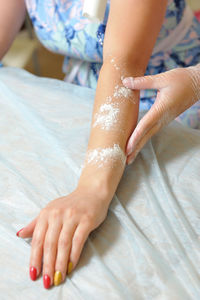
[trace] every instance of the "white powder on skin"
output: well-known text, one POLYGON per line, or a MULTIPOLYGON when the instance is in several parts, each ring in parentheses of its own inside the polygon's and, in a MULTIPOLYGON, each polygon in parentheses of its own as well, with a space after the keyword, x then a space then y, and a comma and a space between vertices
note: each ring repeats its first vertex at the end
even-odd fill
MULTIPOLYGON (((123 86, 121 86, 117 85, 115 88, 114 95, 113 93, 114 98, 125 98, 127 99, 132 97, 133 95, 132 90, 123 86)), ((115 59, 116 58, 112 58, 110 62, 114 66, 116 70, 120 70, 120 67, 116 64, 115 59)), ((121 80, 122 82, 125 77, 123 76, 125 75, 121 75, 121 80)), ((133 103, 135 104, 134 100, 133 103)))
POLYGON ((108 103, 111 103, 112 101, 112 97, 110 96, 109 95, 106 99, 107 104, 108 103))
POLYGON ((114 144, 114 146, 113 147, 103 148, 97 148, 93 150, 88 151, 86 157, 86 163, 91 164, 97 164, 99 169, 101 167, 102 167, 109 162, 110 164, 111 162, 113 167, 115 165, 119 162, 124 165, 126 161, 126 157, 124 153, 118 144, 114 144))
POLYGON ((122 98, 122 97, 126 98, 130 98, 132 95, 132 90, 123 86, 121 86, 117 85, 115 88, 114 95, 113 93, 114 98, 122 98))
MULTIPOLYGON (((95 120, 93 124, 93 128, 99 126, 100 128, 104 130, 108 130, 113 129, 115 124, 119 123, 119 116, 120 110, 119 105, 120 103, 116 101, 112 102, 113 98, 119 99, 120 98, 121 98, 123 102, 124 98, 131 100, 132 96, 132 90, 123 86, 121 86, 117 85, 114 90, 113 96, 108 96, 106 99, 106 103, 100 106, 99 112, 96 113, 94 117, 95 120)), ((111 62, 117 70, 121 68, 116 65, 114 57, 113 59, 112 57, 111 62)), ((120 128, 117 129, 123 132, 125 131, 120 128)), ((125 76, 121 76, 121 80, 123 80, 125 76)), ((134 100, 133 103, 135 103, 134 100)))
POLYGON ((113 66, 114 66, 116 70, 120 70, 120 67, 115 63, 115 59, 113 57, 111 60, 111 64, 113 64, 113 66))
POLYGON ((99 126, 102 128, 100 129, 110 130, 114 124, 116 124, 118 121, 118 116, 120 111, 118 107, 119 105, 116 103, 106 103, 100 106, 99 113, 97 113, 95 115, 95 121, 93 125, 93 127, 99 126))

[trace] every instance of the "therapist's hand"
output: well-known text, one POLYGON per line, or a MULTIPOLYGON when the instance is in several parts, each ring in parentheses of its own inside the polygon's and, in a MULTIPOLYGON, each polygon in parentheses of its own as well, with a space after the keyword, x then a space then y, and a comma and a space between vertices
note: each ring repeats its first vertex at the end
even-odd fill
POLYGON ((19 236, 23 238, 32 237, 30 264, 30 276, 32 280, 35 280, 41 272, 43 257, 43 282, 45 288, 49 288, 52 284, 57 285, 65 280, 67 273, 74 269, 78 262, 81 252, 89 234, 103 222, 106 217, 110 200, 107 196, 103 195, 102 191, 93 190, 91 185, 90 187, 79 187, 69 195, 58 198, 48 203, 46 207, 42 209, 40 213, 36 218, 20 231, 19 236), (60 273, 55 273, 56 271, 60 271, 60 273))
POLYGON ((126 87, 137 90, 150 89, 154 89, 158 90, 157 97, 152 107, 139 122, 129 139, 126 148, 127 160, 127 164, 131 164, 139 152, 148 140, 162 128, 191 106, 200 99, 200 64, 196 66, 185 68, 177 68, 161 74, 152 76, 147 76, 134 78, 130 77, 124 79, 123 83, 126 87))

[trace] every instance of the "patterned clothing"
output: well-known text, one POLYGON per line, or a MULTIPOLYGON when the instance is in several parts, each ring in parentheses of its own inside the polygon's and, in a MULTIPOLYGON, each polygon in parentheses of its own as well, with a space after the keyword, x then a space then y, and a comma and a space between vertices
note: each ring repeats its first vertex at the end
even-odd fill
MULTIPOLYGON (((66 75, 65 80, 69 82, 95 89, 97 84, 99 72, 102 64, 103 43, 105 30, 109 12, 110 1, 107 2, 107 6, 105 14, 104 21, 100 24, 91 23, 88 19, 82 16, 83 0, 25 0, 29 14, 38 37, 44 46, 50 50, 65 55, 63 71, 66 75)), ((194 15, 191 25, 183 37, 177 44, 173 44, 172 48, 166 51, 163 49, 152 54, 146 71, 146 75, 153 74, 157 74, 174 68, 194 65, 200 62, 200 24, 194 15)), ((181 24, 186 7, 185 0, 168 0, 168 5, 164 22, 157 40, 155 48, 162 42, 181 24)), ((154 103, 156 92, 151 90, 141 91, 140 109, 149 109, 154 103)), ((182 121, 184 119, 182 114, 182 121)))

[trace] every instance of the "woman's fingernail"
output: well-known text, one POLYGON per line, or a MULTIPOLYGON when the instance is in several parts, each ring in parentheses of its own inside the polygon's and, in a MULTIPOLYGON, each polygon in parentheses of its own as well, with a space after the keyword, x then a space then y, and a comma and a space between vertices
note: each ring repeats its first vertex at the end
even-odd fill
POLYGON ((37 277, 37 271, 35 267, 30 267, 29 271, 30 277, 33 281, 35 281, 37 277))
POLYGON ((51 281, 49 276, 46 274, 43 276, 43 283, 45 288, 48 289, 50 286, 51 281))
POLYGON ((59 285, 62 281, 62 275, 60 271, 56 271, 54 275, 54 284, 55 286, 59 285))
POLYGON ((25 228, 23 228, 17 232, 16 234, 19 238, 19 233, 25 228))
POLYGON ((69 262, 68 267, 68 272, 66 273, 70 274, 73 268, 73 266, 72 262, 69 262))

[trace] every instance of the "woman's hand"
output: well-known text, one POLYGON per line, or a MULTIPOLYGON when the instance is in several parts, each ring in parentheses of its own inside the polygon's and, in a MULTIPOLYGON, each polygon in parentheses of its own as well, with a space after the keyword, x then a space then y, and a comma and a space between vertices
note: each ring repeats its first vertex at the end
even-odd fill
POLYGON ((123 79, 123 83, 126 87, 137 90, 146 89, 157 89, 158 91, 156 100, 152 107, 140 121, 133 132, 128 141, 126 148, 127 160, 127 164, 131 164, 139 152, 148 140, 162 128, 191 106, 200 99, 200 64, 194 67, 182 68, 174 69, 158 75, 133 78, 131 77, 123 79))
POLYGON ((90 232, 99 226, 103 222, 107 215, 110 198, 95 190, 90 187, 77 187, 76 190, 67 196, 61 197, 50 202, 46 207, 42 209, 39 215, 30 223, 20 231, 19 236, 23 238, 32 237, 30 264, 30 276, 32 280, 35 280, 41 272, 42 262, 43 257, 43 282, 45 288, 49 288, 52 284, 57 285, 65 280, 66 273, 70 273, 70 269, 74 269, 78 262, 81 252, 90 232))

